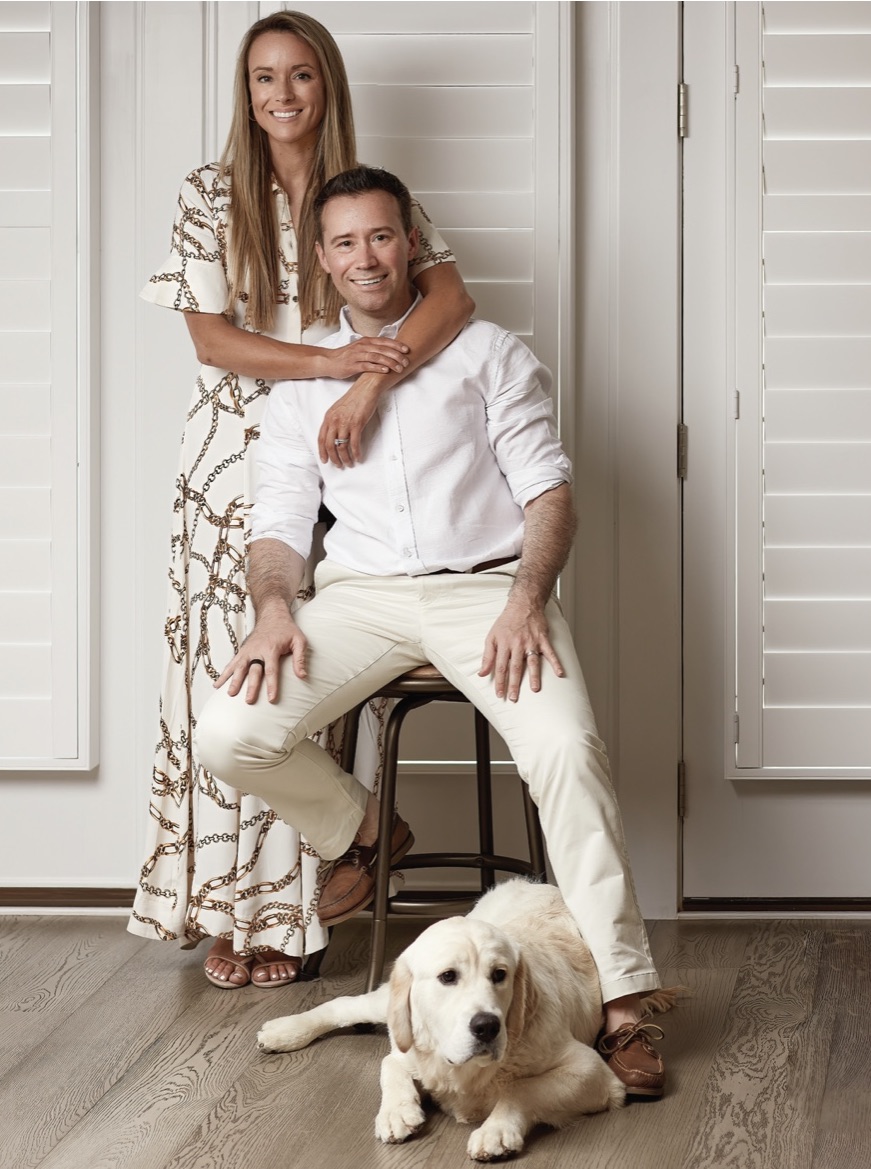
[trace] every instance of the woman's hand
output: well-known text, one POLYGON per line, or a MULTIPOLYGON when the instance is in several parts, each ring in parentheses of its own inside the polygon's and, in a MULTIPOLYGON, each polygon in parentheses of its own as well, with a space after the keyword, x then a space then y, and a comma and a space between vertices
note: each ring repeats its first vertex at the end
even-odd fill
POLYGON ((229 679, 228 695, 234 696, 240 692, 247 678, 246 702, 252 704, 257 701, 262 684, 265 680, 268 701, 274 703, 278 698, 281 660, 286 656, 291 655, 295 675, 302 680, 307 676, 306 665, 307 640, 287 610, 276 608, 266 616, 258 619, 252 632, 241 645, 238 652, 214 683, 215 688, 219 688, 229 679))
POLYGON ((410 351, 407 345, 393 338, 385 337, 362 337, 340 348, 323 350, 326 366, 325 376, 341 380, 356 377, 364 373, 403 373, 408 364, 407 355, 410 351))

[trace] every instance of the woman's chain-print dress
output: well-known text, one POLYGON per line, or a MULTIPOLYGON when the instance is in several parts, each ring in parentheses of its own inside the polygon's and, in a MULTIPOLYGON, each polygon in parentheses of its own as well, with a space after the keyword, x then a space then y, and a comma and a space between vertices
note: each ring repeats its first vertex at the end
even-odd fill
MULTIPOLYGON (((192 746, 197 713, 211 692, 214 682, 253 624, 245 586, 246 529, 253 492, 253 461, 245 456, 258 437, 263 406, 272 383, 213 368, 201 367, 184 429, 173 517, 159 733, 150 795, 148 840, 129 927, 135 934, 193 945, 205 936, 232 936, 235 951, 248 953, 269 948, 297 957, 323 948, 328 938, 316 915, 318 856, 307 842, 259 799, 228 787, 199 764, 192 746)), ((169 260, 153 275, 142 294, 148 301, 177 310, 218 314, 226 312, 229 183, 214 163, 191 173, 181 189, 169 260)), ((285 341, 315 344, 330 331, 319 324, 303 333, 296 297, 296 240, 284 191, 274 186, 280 229, 280 285, 277 291, 275 337, 285 341)), ((361 722, 355 772, 366 787, 376 787, 384 712, 373 705, 361 722)), ((422 236, 418 268, 454 258, 418 207, 414 214, 422 236)), ((320 733, 337 759, 343 724, 335 724, 320 733)), ((301 604, 311 593, 310 572, 299 595, 301 604)), ((245 305, 239 303, 234 322, 241 326, 245 305)))

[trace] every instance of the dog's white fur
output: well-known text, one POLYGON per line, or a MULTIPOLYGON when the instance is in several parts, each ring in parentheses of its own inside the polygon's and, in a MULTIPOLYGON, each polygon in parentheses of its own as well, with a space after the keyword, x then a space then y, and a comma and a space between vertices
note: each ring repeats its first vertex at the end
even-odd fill
MULTIPOLYGON (((425 1119, 418 1087, 460 1122, 482 1122, 468 1140, 469 1157, 483 1162, 518 1152, 535 1124, 560 1127, 581 1115, 623 1105, 625 1088, 591 1046, 604 1020, 596 967, 557 888, 516 879, 503 883, 482 898, 468 916, 442 920, 425 930, 398 958, 388 983, 367 995, 339 998, 298 1015, 270 1020, 258 1034, 260 1048, 271 1051, 296 1051, 331 1030, 361 1023, 387 1023, 392 1047, 381 1069, 382 1100, 374 1129, 384 1142, 403 1142, 421 1128, 425 1119)), ((653 1009, 667 1009, 672 999, 661 992, 650 997, 653 1009)))

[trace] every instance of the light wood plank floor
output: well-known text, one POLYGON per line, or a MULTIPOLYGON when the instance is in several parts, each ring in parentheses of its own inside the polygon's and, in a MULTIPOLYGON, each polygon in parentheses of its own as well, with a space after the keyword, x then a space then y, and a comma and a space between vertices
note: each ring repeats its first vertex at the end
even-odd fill
MULTIPOLYGON (((467 1130, 433 1112, 423 1135, 404 1146, 380 1146, 372 1136, 384 1035, 341 1033, 293 1055, 263 1055, 254 1044, 260 1022, 361 988, 367 950, 367 922, 359 920, 337 928, 321 981, 270 991, 213 989, 200 974, 205 947, 193 952, 132 937, 116 917, 0 917, 0 1167, 6 1169, 413 1169, 464 1166, 467 1130)), ((662 1021, 670 1087, 664 1100, 584 1119, 568 1131, 536 1131, 519 1161, 527 1169, 864 1169, 871 1165, 871 924, 864 921, 762 921, 654 922, 650 937, 663 982, 686 984, 694 992, 662 1021)), ((391 925, 392 957, 408 942, 421 924, 401 920, 391 925)))

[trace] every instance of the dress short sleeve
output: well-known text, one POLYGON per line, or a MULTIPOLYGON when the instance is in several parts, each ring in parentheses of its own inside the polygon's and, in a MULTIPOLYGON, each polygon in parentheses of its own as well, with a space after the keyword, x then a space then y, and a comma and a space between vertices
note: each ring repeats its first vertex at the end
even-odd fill
POLYGON ((142 298, 158 305, 182 311, 222 314, 226 312, 228 295, 227 265, 227 214, 230 198, 228 182, 219 180, 219 169, 216 163, 194 171, 187 177, 180 190, 169 258, 151 277, 141 293, 142 298))
POLYGON ((436 229, 417 199, 412 199, 412 223, 420 231, 420 240, 417 253, 410 266, 412 278, 418 273, 437 264, 445 262, 455 262, 455 256, 436 229))

